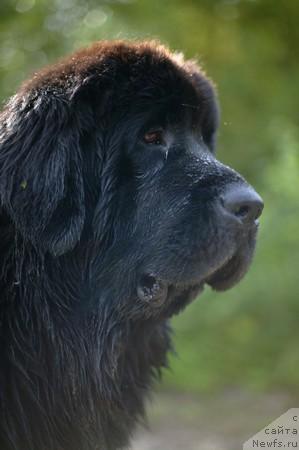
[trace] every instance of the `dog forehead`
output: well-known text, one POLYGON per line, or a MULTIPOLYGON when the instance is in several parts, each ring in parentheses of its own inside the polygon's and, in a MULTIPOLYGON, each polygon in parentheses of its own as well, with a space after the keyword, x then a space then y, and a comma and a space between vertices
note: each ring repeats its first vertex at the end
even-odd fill
POLYGON ((166 47, 155 41, 132 42, 128 41, 100 41, 87 48, 79 50, 55 63, 40 70, 34 74, 32 78, 25 82, 22 87, 25 91, 55 90, 55 92, 70 90, 85 83, 92 78, 94 83, 113 86, 114 90, 118 85, 136 90, 136 93, 142 91, 144 95, 153 95, 154 91, 158 87, 170 90, 175 89, 177 94, 186 90, 193 90, 193 95, 201 93, 207 81, 205 75, 195 63, 189 61, 185 61, 182 55, 171 51, 166 47))

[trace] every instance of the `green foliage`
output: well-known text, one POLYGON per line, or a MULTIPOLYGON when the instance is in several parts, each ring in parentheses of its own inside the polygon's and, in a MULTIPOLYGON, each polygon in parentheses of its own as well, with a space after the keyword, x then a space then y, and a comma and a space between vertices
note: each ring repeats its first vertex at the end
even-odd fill
POLYGON ((179 357, 172 359, 172 373, 167 376, 166 385, 205 391, 236 384, 262 388, 280 386, 298 388, 299 357, 298 348, 299 333, 298 320, 299 315, 298 288, 299 249, 298 236, 299 210, 298 195, 299 177, 297 116, 299 67, 298 52, 299 30, 298 23, 299 3, 293 0, 278 2, 270 0, 8 0, 0 0, 0 98, 4 100, 13 93, 20 82, 39 67, 74 49, 103 38, 158 38, 175 49, 184 51, 187 57, 196 57, 217 83, 222 109, 222 120, 219 138, 219 157, 242 173, 262 191, 265 201, 265 210, 262 218, 256 258, 250 272, 242 283, 231 291, 221 294, 207 292, 174 321, 176 330, 176 345, 179 357))

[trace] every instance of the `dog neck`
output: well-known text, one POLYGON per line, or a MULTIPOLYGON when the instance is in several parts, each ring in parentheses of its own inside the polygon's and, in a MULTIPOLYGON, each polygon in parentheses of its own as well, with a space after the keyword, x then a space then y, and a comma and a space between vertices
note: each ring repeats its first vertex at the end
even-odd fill
POLYGON ((31 248, 14 241, 13 246, 4 247, 1 256, 3 261, 1 281, 5 279, 1 296, 1 323, 0 328, 2 361, 0 370, 1 382, 0 396, 2 405, 0 427, 0 446, 2 450, 10 450, 16 448, 23 450, 74 450, 115 449, 125 446, 134 426, 144 413, 144 399, 155 378, 159 376, 161 368, 166 365, 166 353, 170 346, 168 325, 164 322, 147 321, 135 323, 120 317, 116 309, 111 308, 116 299, 108 298, 103 288, 98 288, 99 296, 96 308, 87 280, 87 273, 80 271, 80 262, 73 260, 71 254, 66 258, 43 258, 31 248), (90 308, 82 308, 84 298, 89 304, 90 308), (106 298, 101 300, 101 290, 106 298))

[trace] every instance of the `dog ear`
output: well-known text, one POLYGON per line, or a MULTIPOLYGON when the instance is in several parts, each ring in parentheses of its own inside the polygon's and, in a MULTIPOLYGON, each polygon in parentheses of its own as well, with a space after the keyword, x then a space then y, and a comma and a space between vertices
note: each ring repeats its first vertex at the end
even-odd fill
POLYGON ((47 251, 56 256, 63 254, 73 248, 79 240, 84 226, 85 213, 80 141, 80 132, 74 111, 68 102, 54 93, 41 92, 37 94, 33 99, 31 94, 18 95, 9 102, 0 117, 0 194, 1 204, 11 218, 24 240, 30 241, 37 249, 43 252, 47 251))

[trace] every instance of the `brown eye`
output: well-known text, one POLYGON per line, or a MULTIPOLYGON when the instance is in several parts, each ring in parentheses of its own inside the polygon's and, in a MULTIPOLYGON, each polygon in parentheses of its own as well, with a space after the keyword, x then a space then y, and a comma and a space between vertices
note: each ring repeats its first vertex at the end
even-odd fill
POLYGON ((152 130, 144 134, 143 139, 146 144, 150 144, 159 145, 164 144, 164 141, 163 130, 158 129, 160 130, 152 130))

